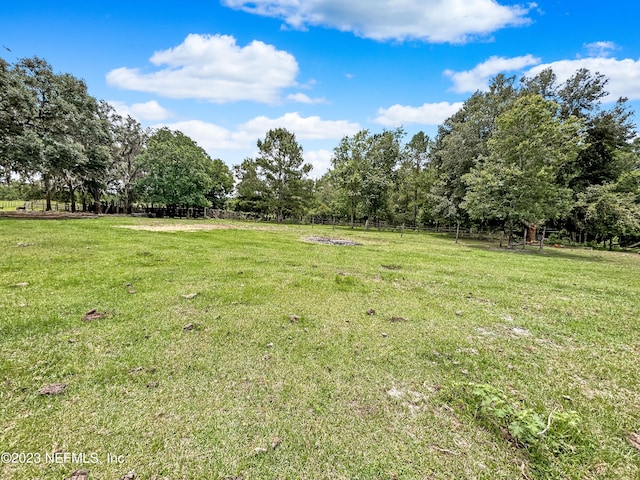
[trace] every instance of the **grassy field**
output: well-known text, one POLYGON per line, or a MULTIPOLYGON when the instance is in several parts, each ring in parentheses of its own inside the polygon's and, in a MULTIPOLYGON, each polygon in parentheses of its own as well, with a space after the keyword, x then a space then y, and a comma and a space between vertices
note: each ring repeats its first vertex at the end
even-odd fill
POLYGON ((78 469, 90 471, 89 479, 119 479, 135 470, 135 479, 518 479, 640 479, 640 255, 565 249, 506 251, 492 244, 421 234, 287 226, 210 222, 219 229, 168 232, 166 228, 206 222, 118 218, 63 220, 0 220, 0 449, 2 453, 1 479, 67 479, 78 469), (356 241, 357 247, 307 241, 310 236, 356 241), (40 394, 50 384, 67 385, 60 394, 40 394), (156 230, 127 229, 121 226, 164 227, 156 230))

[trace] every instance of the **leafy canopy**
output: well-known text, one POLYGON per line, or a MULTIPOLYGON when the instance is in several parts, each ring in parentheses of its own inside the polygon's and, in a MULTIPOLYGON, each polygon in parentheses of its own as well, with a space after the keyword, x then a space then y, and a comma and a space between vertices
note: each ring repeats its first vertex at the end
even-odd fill
POLYGON ((145 175, 136 183, 143 197, 151 202, 169 205, 200 206, 211 206, 205 195, 215 186, 210 174, 212 167, 212 161, 206 152, 189 137, 178 131, 172 131, 167 128, 162 128, 155 132, 149 139, 146 151, 137 158, 141 169, 145 175))
POLYGON ((468 187, 462 206, 474 220, 498 220, 511 227, 518 223, 530 225, 540 225, 567 213, 571 209, 572 191, 556 181, 559 168, 574 159, 581 146, 581 135, 582 124, 576 117, 560 118, 557 104, 538 95, 527 95, 520 98, 507 110, 496 119, 496 130, 488 141, 488 156, 484 158, 463 177, 468 187))

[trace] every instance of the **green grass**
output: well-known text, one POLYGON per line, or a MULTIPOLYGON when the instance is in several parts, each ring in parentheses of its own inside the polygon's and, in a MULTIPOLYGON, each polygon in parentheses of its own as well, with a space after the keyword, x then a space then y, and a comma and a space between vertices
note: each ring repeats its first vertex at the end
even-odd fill
POLYGON ((81 467, 91 471, 91 478, 118 479, 133 469, 141 479, 279 478, 386 479, 504 478, 633 479, 640 476, 640 454, 626 438, 640 429, 640 255, 581 250, 507 251, 490 244, 421 234, 304 227, 222 223, 236 228, 191 232, 156 232, 114 228, 126 224, 191 224, 185 221, 118 218, 53 221, 0 219, 0 452, 40 453, 40 464, 0 463, 1 479, 62 479, 81 467), (499 413, 480 406, 473 385, 499 390, 512 410, 531 412, 552 425, 534 444, 519 443, 509 435, 499 413), (98 463, 46 462, 45 455, 55 452, 96 454, 98 463), (303 241, 312 235, 360 241, 361 246, 325 245, 303 241), (559 433, 553 414, 576 414, 575 428, 559 433), (40 396, 37 390, 51 383, 69 384, 63 394, 40 396), (86 323, 81 317, 92 308, 108 316, 86 323), (107 463, 108 455, 122 456, 123 463, 107 463))

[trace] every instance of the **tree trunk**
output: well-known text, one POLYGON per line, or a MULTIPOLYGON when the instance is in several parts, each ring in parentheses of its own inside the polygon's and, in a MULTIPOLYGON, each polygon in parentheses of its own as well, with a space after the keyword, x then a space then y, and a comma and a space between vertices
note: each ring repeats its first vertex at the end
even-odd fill
POLYGON ((68 184, 71 209, 71 213, 75 213, 77 211, 76 210, 75 189, 71 183, 68 184))
POLYGON ((50 211, 52 210, 51 203, 51 190, 50 185, 48 181, 45 181, 46 197, 46 205, 45 209, 46 211, 50 211))
POLYGON ((418 209, 417 205, 418 195, 418 191, 417 186, 414 190, 414 205, 413 220, 413 224, 415 228, 417 225, 417 213, 418 209))
POLYGON ((455 243, 458 243, 459 235, 460 226, 460 222, 458 221, 456 225, 456 234, 455 243))
POLYGON ((132 214, 131 207, 131 194, 130 190, 127 185, 125 189, 123 197, 124 201, 125 212, 128 214, 132 214))
POLYGON ((527 233, 528 229, 525 225, 523 233, 523 244, 522 249, 524 250, 526 246, 527 240, 527 233))
POLYGON ((99 190, 96 189, 93 193, 94 209, 94 214, 98 215, 102 213, 102 205, 100 199, 100 194, 99 190))

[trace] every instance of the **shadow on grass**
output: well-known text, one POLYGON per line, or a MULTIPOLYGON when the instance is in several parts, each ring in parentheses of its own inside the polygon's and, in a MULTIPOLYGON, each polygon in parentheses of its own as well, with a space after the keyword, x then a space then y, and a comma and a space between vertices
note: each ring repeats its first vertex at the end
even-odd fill
POLYGON ((533 245, 527 246, 524 250, 521 246, 505 247, 501 247, 494 243, 480 241, 467 240, 458 242, 460 246, 481 250, 514 255, 527 255, 542 258, 557 258, 597 263, 606 261, 605 255, 618 254, 621 252, 613 252, 594 250, 589 248, 571 247, 562 247, 562 248, 547 246, 540 250, 537 245, 533 245))

